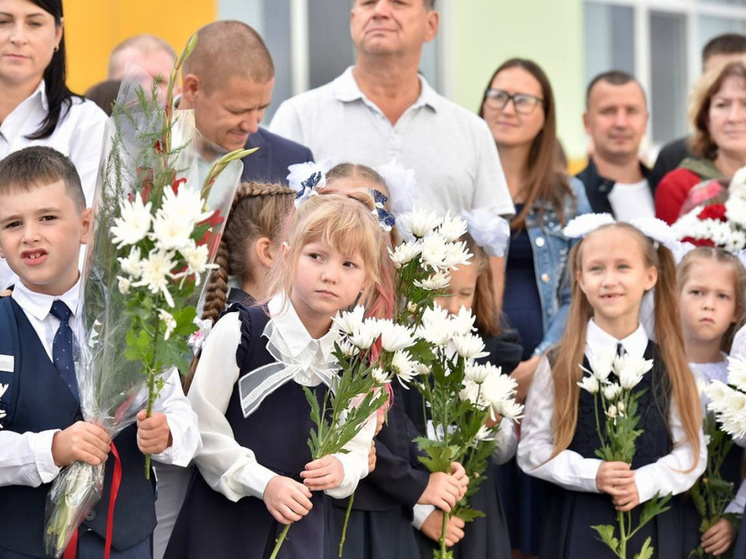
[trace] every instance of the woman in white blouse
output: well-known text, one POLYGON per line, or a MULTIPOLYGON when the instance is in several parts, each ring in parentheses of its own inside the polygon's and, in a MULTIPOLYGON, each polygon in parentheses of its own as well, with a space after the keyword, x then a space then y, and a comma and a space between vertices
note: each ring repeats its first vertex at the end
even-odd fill
MULTIPOLYGON (((0 159, 15 151, 31 145, 48 145, 70 157, 80 174, 87 204, 92 205, 106 119, 105 113, 93 103, 72 93, 66 85, 66 59, 63 29, 63 13, 61 0, 0 0, 0 159)), ((0 288, 8 287, 13 278, 4 260, 0 258, 0 288)))

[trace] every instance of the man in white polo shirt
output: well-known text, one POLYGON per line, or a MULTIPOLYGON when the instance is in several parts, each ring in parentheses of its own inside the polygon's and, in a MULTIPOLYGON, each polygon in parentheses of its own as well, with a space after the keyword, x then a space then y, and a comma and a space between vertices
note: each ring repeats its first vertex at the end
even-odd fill
POLYGON ((351 34, 357 50, 356 63, 331 83, 288 100, 279 107, 270 126, 271 131, 308 146, 318 160, 330 159, 333 163, 348 162, 379 166, 396 158, 399 165, 414 170, 419 190, 417 206, 458 215, 463 209, 488 208, 500 215, 511 216, 514 211, 495 145, 487 126, 480 118, 436 93, 418 72, 423 45, 434 38, 438 30, 439 14, 434 8, 434 0, 416 0, 405 2, 386 0, 368 1, 356 0, 351 11, 351 34))

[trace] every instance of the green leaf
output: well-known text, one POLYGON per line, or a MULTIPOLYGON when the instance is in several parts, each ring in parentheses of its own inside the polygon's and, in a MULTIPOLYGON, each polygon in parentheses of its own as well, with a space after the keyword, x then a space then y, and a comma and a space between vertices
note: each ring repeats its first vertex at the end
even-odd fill
POLYGON ((640 551, 636 554, 635 554, 633 559, 651 559, 653 556, 654 550, 651 544, 651 539, 649 536, 645 541, 640 551))
POLYGON ((612 525, 596 525, 590 527, 597 532, 601 541, 606 545, 616 554, 619 548, 619 541, 614 535, 615 531, 615 527, 612 525))

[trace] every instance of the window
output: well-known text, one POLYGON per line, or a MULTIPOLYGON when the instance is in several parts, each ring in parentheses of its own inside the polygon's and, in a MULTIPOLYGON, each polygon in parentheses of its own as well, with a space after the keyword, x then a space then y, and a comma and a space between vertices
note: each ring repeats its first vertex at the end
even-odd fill
POLYGON ((687 102, 690 89, 701 73, 701 49, 712 37, 729 32, 746 33, 746 0, 584 0, 585 68, 586 83, 600 72, 612 69, 620 69, 633 73, 642 84, 648 96, 651 117, 650 134, 653 143, 659 145, 687 133, 687 102))

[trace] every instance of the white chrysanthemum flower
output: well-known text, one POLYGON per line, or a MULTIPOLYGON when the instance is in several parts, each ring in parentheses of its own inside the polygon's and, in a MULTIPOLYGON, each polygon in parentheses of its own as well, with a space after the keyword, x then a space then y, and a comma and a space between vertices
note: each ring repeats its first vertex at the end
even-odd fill
POLYGON ((613 351, 607 351, 597 350, 589 358, 590 371, 585 370, 592 374, 602 383, 606 382, 607 379, 613 368, 614 360, 616 356, 613 351))
POLYGON ((491 408, 491 416, 494 420, 499 415, 512 418, 517 417, 522 411, 522 406, 518 407, 514 406, 515 402, 515 394, 517 390, 517 382, 511 376, 500 374, 496 374, 493 370, 481 385, 482 391, 482 396, 491 408))
POLYGON ((183 223, 186 228, 191 229, 198 223, 210 218, 214 212, 205 210, 205 203, 202 199, 200 190, 186 187, 181 187, 177 193, 174 193, 173 189, 169 188, 164 189, 163 203, 157 213, 157 217, 166 221, 179 222, 183 223))
POLYGON ((577 385, 583 390, 591 394, 597 394, 599 390, 600 385, 598 379, 592 375, 588 375, 583 377, 581 381, 577 382, 577 385))
POLYGON ((746 228, 746 198, 741 196, 735 196, 732 192, 725 204, 726 210, 726 218, 730 221, 742 228, 746 228))
POLYGON ((426 308, 423 314, 422 319, 422 323, 416 334, 431 343, 440 346, 447 344, 450 340, 453 333, 451 320, 449 318, 448 311, 438 306, 426 308))
POLYGON ((134 279, 139 278, 142 272, 142 267, 141 252, 139 247, 133 246, 130 251, 129 255, 126 257, 122 257, 118 258, 122 272, 130 276, 134 279))
POLYGON ((114 224, 111 228, 112 240, 120 249, 123 246, 136 244, 144 238, 150 230, 152 219, 151 210, 152 206, 151 202, 144 204, 140 193, 136 193, 132 202, 126 200, 121 202, 120 209, 120 217, 114 218, 114 224))
POLYGON ((414 237, 419 238, 425 237, 439 226, 442 221, 436 212, 428 212, 425 210, 413 210, 415 211, 405 213, 398 217, 398 223, 400 228, 404 231, 411 233, 414 237))
MULTIPOLYGON (((467 363, 465 367, 465 378, 476 384, 481 384, 484 382, 491 372, 489 366, 494 367, 493 365, 471 363, 467 363)), ((498 374, 502 371, 498 367, 498 374)))
POLYGON ((714 379, 706 388, 705 393, 709 401, 708 408, 710 411, 717 412, 722 411, 726 398, 732 391, 732 389, 722 382, 714 379))
POLYGON ((158 317, 160 321, 164 323, 166 329, 163 335, 163 340, 168 340, 176 327, 177 323, 173 316, 170 313, 163 309, 158 309, 159 312, 158 317))
POLYGON ((728 383, 735 386, 742 391, 746 391, 746 362, 741 358, 734 356, 728 356, 728 383))
POLYGON ((347 357, 356 357, 359 353, 359 349, 352 344, 346 340, 339 340, 338 343, 339 348, 343 355, 347 357))
POLYGON ((389 253, 395 267, 399 269, 403 266, 419 256, 421 252, 421 243, 418 241, 414 242, 406 242, 397 246, 393 251, 389 248, 389 253))
POLYGON ((431 367, 416 360, 413 364, 413 369, 417 375, 422 376, 427 375, 431 373, 431 367))
POLYGON ((445 254, 442 261, 442 269, 458 269, 458 266, 463 265, 470 265, 472 256, 466 247, 466 243, 464 241, 460 242, 447 244, 446 247, 445 254))
POLYGON ((481 385, 474 382, 469 379, 465 379, 462 388, 459 393, 459 397, 461 401, 469 402, 481 409, 485 409, 488 405, 482 393, 481 385))
POLYGON ((484 341, 480 336, 473 334, 468 334, 464 335, 456 335, 451 338, 457 353, 462 357, 466 359, 477 359, 489 355, 489 353, 484 351, 485 347, 484 341))
POLYGON ((735 172, 731 180, 729 185, 728 190, 731 195, 746 195, 746 167, 742 167, 735 172))
POLYGON ((198 245, 191 239, 188 245, 180 250, 180 252, 186 261, 188 269, 186 273, 194 275, 195 279, 196 285, 200 285, 201 274, 210 269, 217 268, 217 265, 208 265, 209 251, 207 245, 198 245))
POLYGON ((392 372, 398 379, 404 388, 408 388, 405 383, 410 383, 418 374, 415 368, 415 364, 409 352, 402 350, 396 351, 392 359, 392 372))
POLYGON ((372 318, 364 320, 353 333, 349 337, 349 341, 358 348, 366 350, 370 348, 375 341, 380 335, 380 327, 377 320, 372 318))
POLYGON ((412 328, 399 324, 395 323, 390 319, 380 320, 378 322, 381 335, 381 343, 383 350, 392 353, 410 347, 416 343, 416 337, 412 328))
POLYGON ((379 367, 377 367, 372 370, 371 375, 375 382, 379 384, 386 384, 391 382, 391 376, 385 371, 379 367))
POLYGON ((607 401, 613 401, 621 394, 622 388, 619 384, 615 383, 611 383, 603 387, 603 391, 604 397, 607 401))
POLYGON ((448 242, 455 242, 467 232, 467 224, 465 220, 459 216, 451 217, 449 213, 447 213, 440 226, 438 229, 438 233, 448 242))
POLYGON ((433 233, 428 235, 422 240, 421 259, 424 265, 429 267, 434 270, 438 270, 445 267, 444 262, 447 255, 448 245, 444 239, 438 234, 433 233))
POLYGON ((451 274, 441 271, 440 271, 422 280, 414 280, 414 285, 428 291, 441 291, 449 286, 451 279, 451 274))
POLYGON ((496 432, 494 428, 487 427, 486 425, 482 425, 478 431, 474 438, 475 442, 486 442, 493 441, 496 436, 496 432))
POLYGON ((132 282, 130 278, 123 277, 121 276, 117 276, 118 284, 118 288, 121 294, 126 295, 128 294, 132 286, 132 282))
POLYGON ((472 313, 471 309, 466 309, 463 305, 457 314, 451 317, 452 336, 462 336, 470 334, 472 332, 476 331, 476 327, 474 325, 476 317, 472 313))
POLYGON ((614 369, 620 384, 623 389, 630 389, 637 385, 641 380, 644 374, 650 371, 653 366, 653 360, 647 360, 641 357, 636 357, 629 354, 622 356, 617 356, 614 361, 614 369))
POLYGON ((149 236, 154 242, 156 247, 163 250, 180 250, 184 249, 192 242, 191 237, 194 225, 176 216, 165 214, 159 211, 153 224, 153 232, 149 236))
POLYGON ((333 319, 333 321, 339 331, 345 334, 350 335, 358 329, 360 328, 365 318, 365 307, 358 305, 351 311, 341 311, 333 319))
POLYGON ((161 250, 152 250, 147 259, 143 260, 142 267, 142 272, 140 281, 132 284, 133 287, 146 286, 153 294, 162 293, 169 307, 173 307, 174 303, 173 298, 168 289, 169 280, 173 279, 171 271, 177 263, 173 259, 173 253, 161 250))
POLYGON ((499 408, 499 413, 502 417, 517 421, 522 418, 522 414, 524 410, 524 405, 519 403, 514 400, 508 400, 503 402, 499 408))
POLYGON ((618 414, 616 405, 612 404, 608 408, 605 413, 606 413, 607 418, 611 420, 615 420, 618 414))
POLYGON ((412 301, 407 302, 407 311, 411 313, 415 313, 418 309, 418 305, 412 301))

